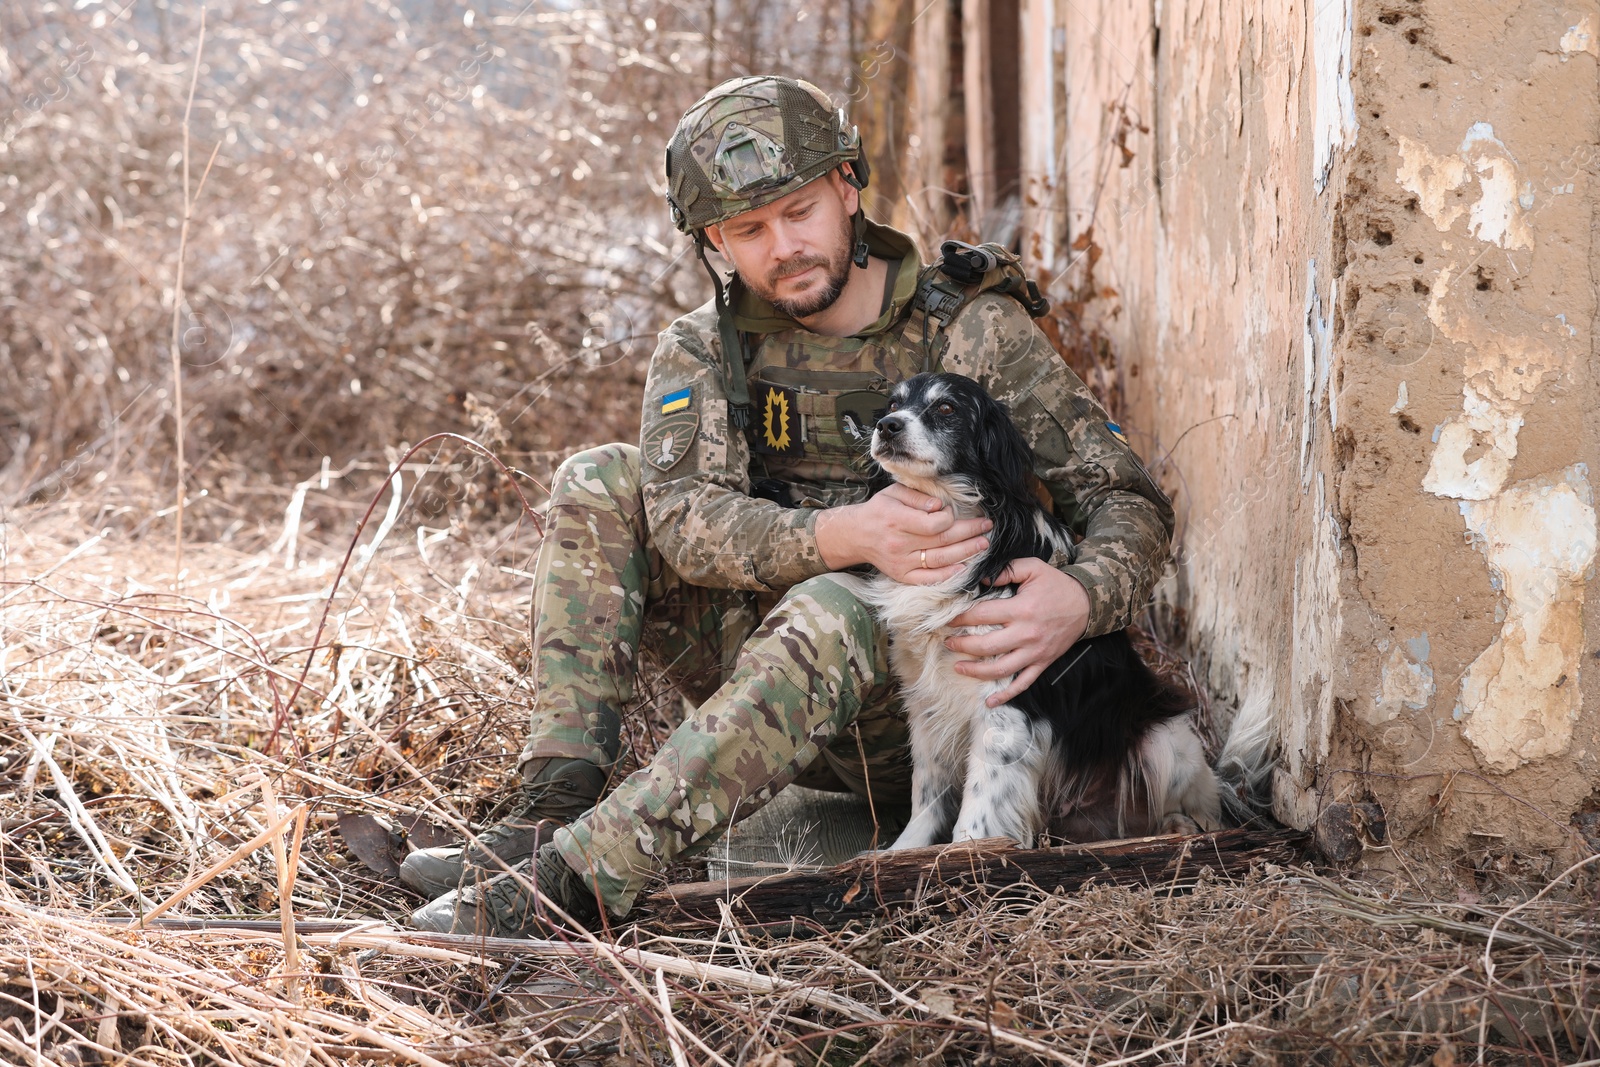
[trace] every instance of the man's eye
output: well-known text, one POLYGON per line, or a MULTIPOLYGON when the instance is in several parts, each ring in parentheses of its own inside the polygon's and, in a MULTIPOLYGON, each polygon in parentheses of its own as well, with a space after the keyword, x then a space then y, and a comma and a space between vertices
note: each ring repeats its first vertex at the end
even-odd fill
POLYGON ((940 415, 950 415, 955 413, 955 407, 951 402, 947 401, 942 401, 935 407, 935 412, 940 415))

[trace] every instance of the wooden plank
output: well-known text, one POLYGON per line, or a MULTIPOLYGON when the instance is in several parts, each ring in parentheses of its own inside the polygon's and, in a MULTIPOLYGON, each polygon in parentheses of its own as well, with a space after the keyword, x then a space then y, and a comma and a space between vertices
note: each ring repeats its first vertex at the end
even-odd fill
POLYGON ((968 223, 981 240, 987 238, 982 229, 984 221, 995 206, 996 196, 995 180, 996 156, 992 118, 993 112, 989 0, 962 0, 961 15, 965 128, 969 199, 967 210, 968 223))
POLYGON ((1055 0, 1021 0, 1020 145, 1022 180, 1023 235, 1021 246, 1025 268, 1042 284, 1055 273, 1058 209, 1056 183, 1056 120, 1063 109, 1055 86, 1057 71, 1053 59, 1056 45, 1055 0))
POLYGON ((1048 891, 1074 891, 1091 880, 1103 883, 1156 885, 1183 882, 1204 867, 1235 876, 1260 863, 1288 864, 1303 858, 1310 836, 1302 831, 1234 829, 1193 836, 1165 836, 1026 850, 1019 849, 1006 838, 890 853, 866 854, 827 870, 670 886, 646 899, 647 910, 670 924, 695 925, 720 921, 720 904, 726 901, 739 919, 755 925, 792 924, 796 919, 834 929, 848 921, 908 907, 952 901, 974 887, 996 888, 1026 882, 1048 891))
POLYGON ((951 79, 961 74, 950 70, 951 17, 949 0, 929 0, 913 19, 911 93, 908 123, 911 135, 907 146, 906 202, 911 230, 921 241, 925 250, 936 252, 939 240, 947 233, 951 212, 950 184, 945 175, 946 129, 951 116, 951 79))

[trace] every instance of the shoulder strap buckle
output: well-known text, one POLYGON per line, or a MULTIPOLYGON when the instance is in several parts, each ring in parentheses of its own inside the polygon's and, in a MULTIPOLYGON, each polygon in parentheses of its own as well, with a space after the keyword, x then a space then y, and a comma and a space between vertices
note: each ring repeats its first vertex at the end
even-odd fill
POLYGON ((919 286, 913 302, 930 317, 938 320, 941 328, 948 325, 966 301, 965 295, 960 289, 950 285, 933 275, 929 275, 919 286))
POLYGON ((1027 277, 1017 256, 1002 246, 990 243, 975 246, 951 239, 941 245, 938 271, 964 289, 991 290, 1013 296, 1024 306, 1031 318, 1038 318, 1047 313, 1050 305, 1035 283, 1027 277))
POLYGON ((999 246, 991 245, 975 246, 954 240, 949 240, 942 243, 940 251, 940 268, 942 272, 962 286, 978 284, 987 273, 1000 266, 999 246))
POLYGON ((1031 318, 1038 318, 1048 313, 1051 305, 1048 299, 1042 295, 1034 281, 1020 274, 1008 274, 1002 282, 995 287, 996 291, 1011 295, 1021 303, 1031 318))

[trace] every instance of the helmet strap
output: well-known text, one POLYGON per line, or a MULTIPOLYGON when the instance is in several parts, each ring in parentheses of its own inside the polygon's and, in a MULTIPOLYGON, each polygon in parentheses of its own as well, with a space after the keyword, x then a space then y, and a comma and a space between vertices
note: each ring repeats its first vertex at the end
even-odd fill
POLYGON ((735 327, 726 292, 721 277, 710 263, 706 253, 706 239, 704 230, 699 230, 694 237, 697 254, 712 281, 714 289, 714 302, 717 312, 719 333, 725 366, 724 385, 728 403, 730 420, 735 428, 742 431, 750 424, 751 414, 742 341, 735 327))
MULTIPOLYGON (((853 220, 853 240, 852 259, 856 267, 864 269, 867 265, 869 250, 865 239, 866 229, 866 220, 863 201, 858 200, 858 208, 853 220)), ((864 154, 856 159, 839 167, 839 171, 846 182, 860 192, 866 187, 867 166, 864 154)))

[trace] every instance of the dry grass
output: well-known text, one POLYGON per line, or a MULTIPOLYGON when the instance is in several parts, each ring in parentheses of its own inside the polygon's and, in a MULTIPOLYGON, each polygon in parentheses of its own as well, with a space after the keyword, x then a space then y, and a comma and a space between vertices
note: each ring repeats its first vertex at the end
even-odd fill
MULTIPOLYGON (((475 519, 462 507, 450 529, 433 529, 382 499, 342 584, 329 588, 347 545, 285 528, 286 493, 229 544, 191 545, 184 597, 173 596, 166 535, 141 534, 105 501, 59 501, 13 512, 0 532, 0 869, 0 1059, 25 1064, 191 1064, 659 1062, 728 1063, 1082 1062, 1398 1063, 1577 1062, 1599 1049, 1590 904, 1565 881, 1533 904, 1426 902, 1387 888, 1292 870, 1263 871, 1246 883, 1207 880, 1150 889, 1096 888, 1071 896, 1022 891, 974 895, 832 934, 776 941, 732 924, 691 939, 638 925, 601 942, 483 944, 403 932, 411 894, 368 875, 344 850, 331 822, 343 810, 425 815, 439 823, 479 820, 508 775, 525 724, 526 575, 538 538, 533 523, 475 519), (248 929, 131 928, 128 924, 229 859, 234 861, 160 920, 247 919, 248 929), (323 642, 309 647, 324 606, 332 604, 323 642), (304 808, 304 839, 296 857, 293 814, 304 808), (284 744, 268 752, 278 719, 284 744)), ((323 507, 361 507, 331 478, 323 507)), ((653 693, 642 710, 660 716, 673 701, 653 693)), ((418 481, 402 473, 402 504, 418 481)), ((630 739, 647 756, 650 735, 630 739)))

